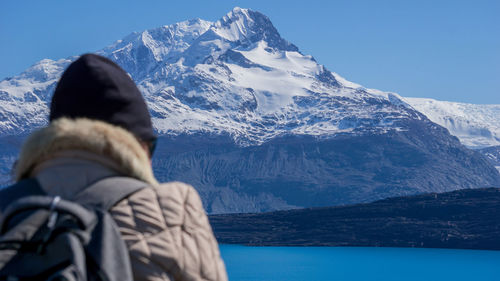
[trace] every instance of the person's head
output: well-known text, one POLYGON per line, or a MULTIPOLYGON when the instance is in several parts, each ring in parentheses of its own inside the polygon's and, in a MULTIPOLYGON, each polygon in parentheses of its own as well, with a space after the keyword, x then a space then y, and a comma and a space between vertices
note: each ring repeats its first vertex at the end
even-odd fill
POLYGON ((85 54, 69 66, 62 75, 52 98, 49 120, 52 121, 62 117, 73 118, 85 118, 103 121, 126 129, 136 137, 144 148, 151 154, 156 142, 156 137, 153 130, 151 119, 147 106, 142 95, 133 81, 125 71, 109 59, 95 54, 85 54))

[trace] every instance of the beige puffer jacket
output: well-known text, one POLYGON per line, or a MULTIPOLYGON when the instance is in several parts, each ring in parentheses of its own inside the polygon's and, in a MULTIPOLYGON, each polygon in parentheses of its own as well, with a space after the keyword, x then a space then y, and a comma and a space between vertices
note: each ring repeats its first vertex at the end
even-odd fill
POLYGON ((145 152, 135 138, 125 130, 103 122, 84 119, 60 119, 30 136, 23 147, 16 168, 17 180, 28 177, 36 177, 45 191, 50 194, 57 195, 70 200, 81 190, 100 179, 112 176, 129 176, 149 183, 151 187, 143 189, 117 204, 110 212, 117 223, 129 250, 135 280, 227 280, 224 264, 220 256, 219 249, 198 194, 192 186, 178 182, 158 184, 153 175, 150 162, 145 152))

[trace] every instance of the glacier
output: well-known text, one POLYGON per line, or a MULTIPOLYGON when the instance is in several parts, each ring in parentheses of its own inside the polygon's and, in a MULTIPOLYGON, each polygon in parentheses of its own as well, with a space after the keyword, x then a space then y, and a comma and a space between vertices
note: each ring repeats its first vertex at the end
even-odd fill
POLYGON ((404 98, 404 100, 417 110, 424 114, 432 121, 448 129, 451 134, 459 138, 463 144, 471 148, 478 149, 500 145, 500 105, 490 104, 481 105, 464 103, 441 101, 425 98, 404 98))

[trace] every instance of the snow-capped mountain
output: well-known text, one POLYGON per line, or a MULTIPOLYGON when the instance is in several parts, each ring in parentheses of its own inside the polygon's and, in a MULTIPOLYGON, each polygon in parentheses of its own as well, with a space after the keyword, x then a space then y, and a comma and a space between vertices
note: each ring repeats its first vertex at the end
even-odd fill
MULTIPOLYGON (((283 39, 266 16, 250 10, 236 8, 220 20, 213 23, 197 19, 138 33, 134 33, 97 52, 116 61, 130 73, 146 97, 152 112, 155 128, 160 134, 173 135, 198 132, 230 135, 240 146, 260 144, 282 135, 312 135, 326 137, 341 133, 353 133, 365 130, 383 132, 389 130, 405 129, 395 124, 398 120, 415 117, 415 111, 405 108, 397 95, 368 90, 346 80, 317 63, 311 56, 301 54, 296 46, 283 39)), ((3 117, 0 124, 0 133, 7 134, 29 131, 44 124, 50 95, 58 78, 74 57, 57 61, 43 60, 20 75, 0 82, 3 117)))
MULTIPOLYGON (((183 180, 197 187, 209 212, 246 212, 293 208, 299 206, 322 206, 369 201, 396 195, 404 195, 427 191, 443 191, 500 184, 499 172, 479 154, 465 148, 441 126, 435 124, 396 94, 363 88, 326 69, 311 56, 302 54, 296 46, 282 38, 269 19, 261 13, 247 9, 236 8, 214 23, 196 19, 132 34, 97 52, 115 61, 130 73, 147 100, 156 130, 160 136, 160 145, 155 159, 156 173, 160 180, 183 180)), ((0 139, 4 143, 7 136, 24 135, 45 123, 51 94, 62 71, 75 57, 55 61, 43 60, 19 75, 0 82, 0 139)))

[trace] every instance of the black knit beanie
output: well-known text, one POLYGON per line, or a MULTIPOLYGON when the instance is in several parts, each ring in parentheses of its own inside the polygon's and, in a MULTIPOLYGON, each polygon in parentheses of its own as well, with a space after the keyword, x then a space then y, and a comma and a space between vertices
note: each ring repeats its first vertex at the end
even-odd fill
POLYGON ((93 54, 85 54, 69 66, 63 74, 57 86, 52 99, 50 111, 50 121, 63 117, 75 118, 82 117, 104 121, 124 128, 140 139, 146 141, 151 141, 156 138, 152 127, 151 118, 146 104, 140 92, 134 82, 125 71, 112 61, 104 57, 93 54))

